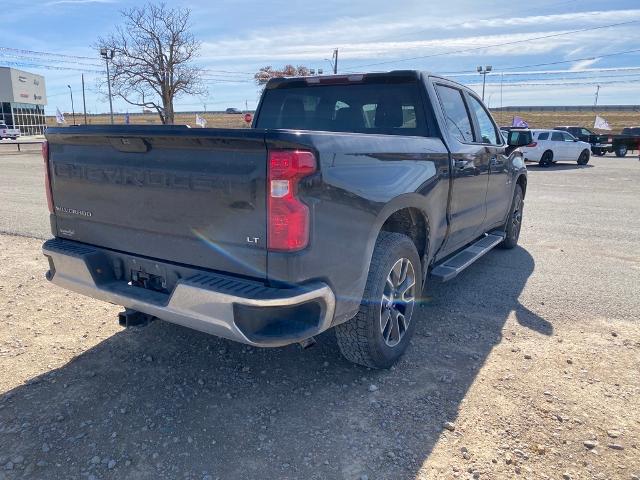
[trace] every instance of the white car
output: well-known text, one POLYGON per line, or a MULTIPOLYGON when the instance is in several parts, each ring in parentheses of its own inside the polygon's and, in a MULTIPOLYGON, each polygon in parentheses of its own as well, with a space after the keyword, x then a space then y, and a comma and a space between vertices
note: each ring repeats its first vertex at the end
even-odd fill
POLYGON ((533 140, 531 144, 520 148, 524 156, 526 161, 538 162, 540 166, 547 167, 558 161, 574 161, 581 165, 585 165, 589 162, 591 151, 591 145, 586 142, 580 141, 567 132, 554 130, 531 129, 533 140))

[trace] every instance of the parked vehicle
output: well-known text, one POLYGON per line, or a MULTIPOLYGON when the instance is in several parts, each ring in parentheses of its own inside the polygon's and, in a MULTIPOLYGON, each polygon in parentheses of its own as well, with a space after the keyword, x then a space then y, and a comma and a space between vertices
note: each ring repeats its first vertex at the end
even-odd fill
POLYGON ((623 129, 620 135, 615 135, 611 137, 614 151, 617 157, 625 157, 629 151, 636 150, 640 150, 640 125, 635 127, 627 127, 623 129))
POLYGON ((435 281, 448 281, 494 247, 514 248, 519 238, 527 181, 523 156, 515 147, 532 142, 529 132, 511 132, 509 149, 489 112, 472 90, 444 78, 413 70, 359 75, 273 79, 266 85, 251 129, 189 129, 177 126, 85 126, 47 129, 45 149, 48 200, 54 237, 42 246, 51 266, 46 278, 61 287, 126 307, 119 320, 126 325, 148 320, 150 316, 255 346, 280 346, 297 342, 310 344, 314 335, 334 326, 339 346, 347 359, 371 367, 390 367, 406 349, 416 324, 414 314, 427 275, 435 281))
POLYGON ((548 167, 559 161, 575 161, 580 165, 586 165, 589 161, 590 157, 591 145, 586 142, 580 141, 567 132, 556 130, 532 129, 533 143, 520 148, 524 156, 526 161, 537 162, 543 167, 548 167))
POLYGON ((591 146, 591 151, 594 155, 603 156, 608 152, 613 152, 613 145, 611 137, 608 135, 599 135, 586 128, 578 126, 558 126, 553 129, 568 132, 576 138, 581 141, 589 143, 591 146))
POLYGON ((225 110, 225 113, 230 114, 241 114, 242 112, 237 108, 230 107, 225 110))
POLYGON ((16 129, 9 128, 6 124, 0 124, 0 140, 8 138, 11 139, 16 140, 19 136, 20 138, 21 134, 20 130, 16 128, 16 129))

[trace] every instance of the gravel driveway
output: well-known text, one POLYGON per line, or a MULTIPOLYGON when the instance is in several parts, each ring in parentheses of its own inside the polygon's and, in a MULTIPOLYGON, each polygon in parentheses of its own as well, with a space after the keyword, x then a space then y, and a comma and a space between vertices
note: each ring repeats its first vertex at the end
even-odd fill
POLYGON ((47 283, 42 277, 47 268, 37 238, 48 235, 39 158, 36 154, 0 155, 0 232, 0 258, 0 479, 36 478, 51 479, 448 479, 452 478, 525 479, 639 479, 640 466, 640 163, 635 159, 595 158, 586 169, 567 164, 547 169, 531 167, 520 248, 491 252, 458 278, 444 285, 429 285, 417 317, 418 329, 407 355, 390 371, 371 371, 342 360, 330 331, 312 348, 255 349, 158 321, 147 327, 124 330, 117 325, 117 307, 69 293, 47 283))

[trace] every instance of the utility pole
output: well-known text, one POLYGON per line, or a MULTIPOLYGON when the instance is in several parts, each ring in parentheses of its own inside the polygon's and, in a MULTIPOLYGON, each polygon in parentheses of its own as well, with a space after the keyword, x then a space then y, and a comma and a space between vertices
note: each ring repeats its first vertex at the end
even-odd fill
POLYGON ((595 94, 594 111, 596 110, 598 99, 600 87, 600 85, 597 85, 596 93, 595 94))
POLYGON ((76 125, 75 120, 75 112, 74 108, 73 95, 72 90, 70 85, 67 85, 70 91, 71 98, 72 114, 73 123, 74 127, 76 125))
POLYGON ((111 124, 114 124, 114 119, 112 101, 111 86, 110 79, 109 64, 109 60, 114 58, 116 52, 112 49, 102 48, 100 50, 100 55, 104 58, 106 63, 107 75, 108 91, 110 108, 111 124))
POLYGON ((487 73, 491 72, 493 67, 489 65, 484 67, 480 66, 477 67, 477 72, 480 73, 483 77, 482 98, 483 103, 484 101, 485 91, 486 77, 487 73))
POLYGON ((86 126, 87 124, 87 113, 86 106, 85 89, 84 76, 82 73, 81 77, 82 81, 82 94, 83 102, 84 116, 84 120, 86 126))
POLYGON ((338 64, 338 48, 334 49, 334 50, 332 58, 333 60, 332 65, 333 63, 333 73, 336 74, 337 74, 338 64))

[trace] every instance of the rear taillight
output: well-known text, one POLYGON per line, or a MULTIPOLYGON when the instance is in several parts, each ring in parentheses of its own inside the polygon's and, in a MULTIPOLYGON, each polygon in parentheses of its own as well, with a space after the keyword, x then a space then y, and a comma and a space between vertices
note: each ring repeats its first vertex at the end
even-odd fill
POLYGON ((44 162, 45 182, 45 186, 48 208, 50 213, 54 213, 52 195, 52 191, 50 178, 49 165, 49 145, 47 140, 43 141, 41 149, 44 162))
POLYGON ((535 147, 537 146, 537 142, 533 142, 527 145, 525 146, 528 147, 535 147))
POLYGON ((269 150, 268 197, 268 249, 276 251, 295 251, 305 248, 308 244, 310 219, 309 208, 297 196, 299 182, 303 178, 315 172, 317 168, 314 154, 308 151, 290 150, 269 150))

